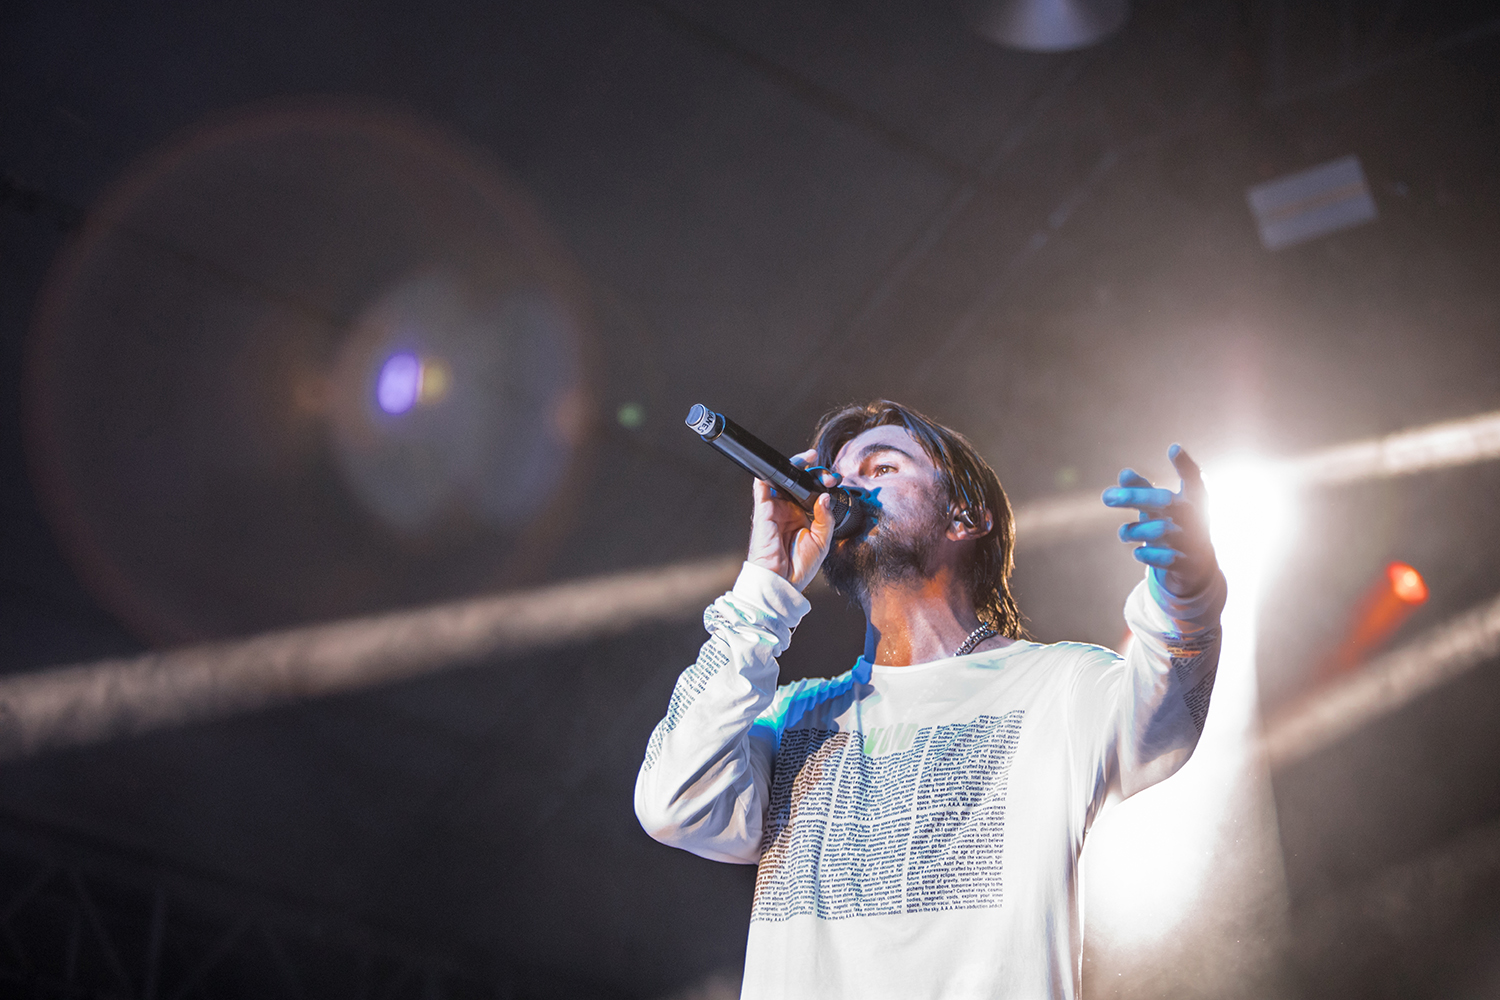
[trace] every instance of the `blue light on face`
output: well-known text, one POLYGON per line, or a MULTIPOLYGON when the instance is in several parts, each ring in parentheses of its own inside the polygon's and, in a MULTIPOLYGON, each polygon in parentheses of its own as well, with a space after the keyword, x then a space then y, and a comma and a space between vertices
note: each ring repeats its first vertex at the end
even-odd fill
POLYGON ((409 411, 417 401, 421 386, 421 364, 415 355, 403 352, 390 356, 381 368, 376 389, 377 402, 381 409, 388 414, 400 414, 409 411))

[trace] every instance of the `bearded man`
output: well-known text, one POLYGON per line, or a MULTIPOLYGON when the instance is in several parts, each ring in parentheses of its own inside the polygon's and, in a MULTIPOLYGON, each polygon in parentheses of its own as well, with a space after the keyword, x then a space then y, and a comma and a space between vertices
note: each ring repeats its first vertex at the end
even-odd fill
POLYGON ((735 586, 704 613, 709 639, 676 684, 667 713, 650 740, 634 794, 637 816, 653 838, 713 860, 758 865, 742 997, 764 1000, 803 998, 1072 998, 1080 989, 1082 939, 1077 865, 1086 834, 1103 808, 1173 774, 1189 757, 1203 728, 1218 658, 1219 616, 1227 592, 1207 532, 1201 475, 1176 445, 1168 452, 1183 481, 1179 492, 1158 488, 1127 468, 1102 502, 1142 513, 1119 531, 1148 569, 1124 605, 1133 640, 1124 656, 1090 644, 1029 642, 1009 586, 1015 530, 1008 500, 994 472, 962 436, 899 404, 880 400, 825 416, 799 465, 817 461, 822 483, 863 489, 869 513, 862 531, 836 542, 826 494, 811 516, 757 480, 749 555, 735 586), (777 686, 777 661, 809 606, 801 592, 821 568, 834 588, 860 605, 866 616, 865 648, 852 669, 836 677, 777 686))

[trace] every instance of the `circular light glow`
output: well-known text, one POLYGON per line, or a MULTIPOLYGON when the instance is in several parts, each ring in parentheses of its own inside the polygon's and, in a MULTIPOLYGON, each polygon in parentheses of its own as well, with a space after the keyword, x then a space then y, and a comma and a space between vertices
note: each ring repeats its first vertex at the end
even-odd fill
POLYGON ((564 489, 587 460, 579 447, 592 425, 584 281, 523 192, 494 172, 484 157, 424 119, 372 111, 339 99, 231 115, 147 155, 106 191, 39 293, 27 381, 29 444, 48 485, 38 493, 80 573, 101 602, 150 643, 164 645, 282 628, 513 587, 567 534, 584 492, 564 489), (207 261, 250 284, 203 281, 194 261, 207 261), (287 307, 293 301, 322 303, 346 322, 287 307), (342 489, 307 493, 326 474, 338 475, 342 489), (169 409, 140 405, 146 398, 173 401, 169 409))
POLYGON ((1409 604, 1421 604, 1428 598, 1428 590, 1425 582, 1417 570, 1405 563, 1393 562, 1386 568, 1392 591, 1398 599, 1409 604))
POLYGON ((377 382, 376 395, 378 404, 385 413, 396 415, 409 411, 418 400, 421 387, 422 366, 416 356, 410 353, 402 352, 390 356, 382 366, 377 382))
POLYGON ((407 535, 421 535, 472 519, 499 531, 513 531, 531 521, 560 482, 580 426, 573 416, 579 370, 572 320, 547 291, 496 285, 492 276, 433 270, 409 275, 372 302, 359 317, 340 351, 334 381, 352 391, 332 403, 335 457, 359 499, 387 525, 407 535))
POLYGON ((645 421, 645 411, 643 405, 637 402, 630 402, 621 406, 617 413, 617 418, 620 425, 628 429, 638 429, 645 421))

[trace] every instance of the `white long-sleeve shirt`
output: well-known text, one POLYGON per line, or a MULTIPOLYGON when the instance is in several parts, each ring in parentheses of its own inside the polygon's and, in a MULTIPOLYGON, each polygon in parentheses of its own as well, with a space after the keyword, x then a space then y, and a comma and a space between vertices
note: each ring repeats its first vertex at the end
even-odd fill
POLYGON ((1218 658, 1223 577, 1192 600, 1177 599, 1148 578, 1131 592, 1124 613, 1135 638, 1124 657, 1095 645, 1019 641, 998 650, 903 667, 873 666, 862 658, 843 675, 777 687, 777 660, 809 606, 802 594, 775 573, 746 564, 733 588, 704 613, 710 638, 677 683, 666 716, 653 732, 635 788, 636 814, 651 837, 710 859, 759 865, 742 990, 744 1000, 972 998, 1073 998, 1079 990, 1081 945, 1077 865, 1085 834, 1103 806, 1170 776, 1189 757, 1202 730, 1218 658))

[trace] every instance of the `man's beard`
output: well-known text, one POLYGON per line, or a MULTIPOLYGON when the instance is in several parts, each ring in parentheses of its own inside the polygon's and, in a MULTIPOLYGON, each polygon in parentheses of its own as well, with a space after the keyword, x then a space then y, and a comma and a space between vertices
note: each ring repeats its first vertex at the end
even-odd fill
POLYGON ((835 543, 822 564, 822 571, 831 587, 854 603, 868 609, 870 593, 884 585, 926 578, 932 554, 947 522, 947 510, 939 501, 936 490, 932 490, 924 506, 905 519, 879 518, 879 531, 873 534, 862 533, 835 543))

